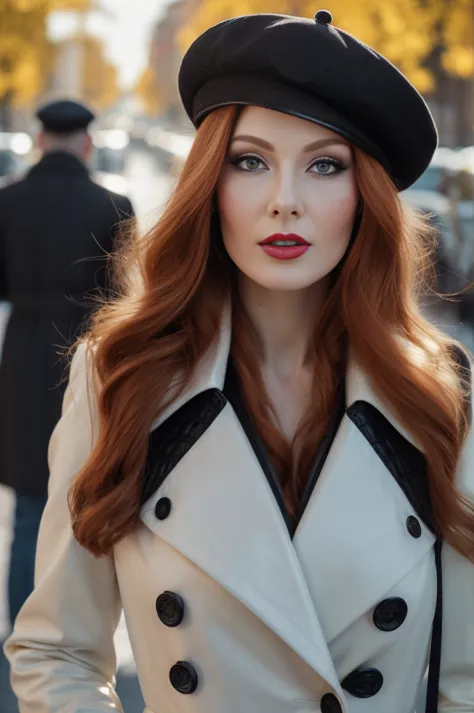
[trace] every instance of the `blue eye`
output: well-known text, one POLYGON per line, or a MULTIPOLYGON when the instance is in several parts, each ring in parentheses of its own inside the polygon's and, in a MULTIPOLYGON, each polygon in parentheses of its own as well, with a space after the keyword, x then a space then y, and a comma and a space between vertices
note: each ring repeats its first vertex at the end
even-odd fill
POLYGON ((335 175, 343 171, 346 167, 340 162, 335 159, 328 157, 323 157, 316 160, 310 167, 311 170, 315 167, 318 167, 318 171, 314 172, 319 176, 326 176, 335 175))
POLYGON ((240 155, 234 158, 229 159, 231 164, 237 167, 241 170, 249 172, 253 172, 260 169, 262 166, 265 167, 263 160, 259 157, 255 155, 249 154, 244 155, 240 155))

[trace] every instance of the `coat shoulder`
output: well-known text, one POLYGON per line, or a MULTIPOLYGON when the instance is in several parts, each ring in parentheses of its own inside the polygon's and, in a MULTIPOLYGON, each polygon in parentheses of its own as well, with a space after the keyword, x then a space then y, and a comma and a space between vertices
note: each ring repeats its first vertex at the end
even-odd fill
POLYGON ((91 183, 98 196, 111 205, 112 205, 121 219, 133 218, 135 215, 131 201, 127 196, 113 192, 93 181, 91 183))

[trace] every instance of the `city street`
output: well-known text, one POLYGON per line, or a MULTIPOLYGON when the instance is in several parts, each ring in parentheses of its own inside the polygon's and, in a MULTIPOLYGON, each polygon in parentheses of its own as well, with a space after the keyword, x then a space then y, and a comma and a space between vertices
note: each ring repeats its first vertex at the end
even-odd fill
MULTIPOLYGON (((169 194, 170 182, 166 175, 160 173, 152 157, 144 153, 136 151, 131 154, 127 168, 126 177, 130 182, 130 196, 140 221, 141 228, 146 229, 155 222, 169 194)), ((134 663, 123 618, 116 634, 116 646, 120 666, 118 680, 118 687, 125 713, 141 713, 144 706, 134 672, 134 663)), ((12 494, 0 485, 0 642, 7 634, 6 579, 12 512, 14 503, 12 494)), ((438 305, 430 308, 430 316, 442 327, 455 336, 461 339, 470 349, 474 349, 474 341, 472 335, 457 327, 451 306, 445 304, 441 310, 438 305)), ((5 659, 0 656, 0 713, 17 713, 17 708, 8 685, 8 673, 5 659)), ((2 338, 2 330, 8 313, 5 305, 0 315, 0 343, 2 338)))

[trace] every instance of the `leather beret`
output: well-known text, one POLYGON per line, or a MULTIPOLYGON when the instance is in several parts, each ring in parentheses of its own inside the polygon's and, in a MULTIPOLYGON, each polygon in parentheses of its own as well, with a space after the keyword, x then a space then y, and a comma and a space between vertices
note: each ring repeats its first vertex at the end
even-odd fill
POLYGON ((75 101, 69 100, 59 100, 50 102, 43 106, 37 111, 36 116, 43 125, 46 130, 55 133, 69 133, 86 129, 96 116, 84 105, 75 101))
POLYGON ((383 56, 351 35, 331 25, 332 17, 327 10, 319 10, 313 20, 297 17, 272 14, 256 14, 231 18, 210 28, 196 39, 183 58, 178 79, 180 95, 187 114, 196 127, 215 109, 230 104, 261 106, 312 121, 333 130, 378 160, 388 171, 399 190, 407 189, 428 167, 437 145, 438 138, 434 120, 423 98, 403 74, 383 56))

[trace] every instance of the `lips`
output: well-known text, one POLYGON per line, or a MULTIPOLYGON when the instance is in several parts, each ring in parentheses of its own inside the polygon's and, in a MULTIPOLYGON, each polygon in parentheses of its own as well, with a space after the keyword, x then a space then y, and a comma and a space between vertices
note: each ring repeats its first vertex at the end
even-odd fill
POLYGON ((309 250, 311 244, 300 236, 295 234, 275 234, 268 237, 259 244, 265 254, 272 258, 279 260, 293 260, 302 256, 309 250))
POLYGON ((311 245, 304 239, 300 236, 296 234, 274 234, 264 239, 264 240, 259 243, 261 245, 268 245, 270 244, 277 245, 284 248, 286 247, 305 246, 311 245))

